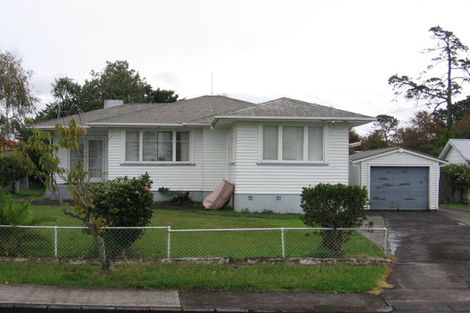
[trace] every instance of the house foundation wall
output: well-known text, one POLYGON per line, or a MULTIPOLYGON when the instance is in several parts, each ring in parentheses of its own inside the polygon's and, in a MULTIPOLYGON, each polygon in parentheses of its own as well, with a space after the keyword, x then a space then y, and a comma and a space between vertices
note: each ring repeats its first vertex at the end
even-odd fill
POLYGON ((233 198, 234 204, 234 210, 239 212, 243 211, 256 212, 271 211, 275 213, 304 213, 300 205, 301 198, 300 194, 235 194, 233 198))

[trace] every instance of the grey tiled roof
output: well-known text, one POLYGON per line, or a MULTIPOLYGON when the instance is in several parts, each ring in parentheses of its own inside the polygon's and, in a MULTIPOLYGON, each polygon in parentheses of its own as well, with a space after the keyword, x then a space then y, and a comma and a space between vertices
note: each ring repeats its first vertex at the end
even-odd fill
POLYGON ((282 98, 260 104, 256 104, 223 96, 203 96, 195 98, 184 100, 173 103, 159 103, 127 104, 110 108, 96 110, 36 124, 32 127, 53 127, 57 124, 67 124, 72 119, 79 121, 82 126, 93 126, 143 124, 165 124, 170 125, 179 124, 210 125, 218 117, 232 118, 255 117, 304 118, 338 118, 369 121, 371 117, 346 111, 287 98, 282 98))
POLYGON ((173 103, 164 104, 119 116, 115 116, 96 120, 91 124, 113 124, 117 123, 128 124, 136 123, 149 124, 153 123, 170 124, 181 124, 181 123, 209 125, 212 120, 214 115, 221 114, 249 107, 255 106, 255 104, 223 96, 203 96, 200 97, 184 100, 173 103))
POLYGON ((62 124, 67 124, 72 119, 79 121, 81 125, 118 124, 176 124, 189 123, 209 125, 212 120, 214 115, 221 114, 253 106, 256 104, 223 96, 202 96, 172 103, 157 103, 129 104, 86 112, 79 115, 74 115, 63 118, 51 120, 35 124, 33 127, 54 127, 57 123, 62 124))
POLYGON ((303 118, 301 117, 316 118, 334 118, 357 119, 368 119, 373 120, 372 117, 321 105, 288 98, 284 98, 286 97, 262 103, 256 106, 232 112, 224 115, 224 117, 296 117, 303 118))

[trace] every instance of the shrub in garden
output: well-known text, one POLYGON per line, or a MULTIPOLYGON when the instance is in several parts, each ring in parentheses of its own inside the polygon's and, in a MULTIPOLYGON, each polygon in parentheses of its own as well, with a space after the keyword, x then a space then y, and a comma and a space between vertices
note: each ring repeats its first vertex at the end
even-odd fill
POLYGON ((367 188, 358 186, 349 186, 341 184, 332 185, 330 184, 319 184, 314 187, 304 187, 301 196, 301 206, 304 212, 304 223, 310 226, 317 227, 333 228, 334 230, 322 231, 322 246, 336 253, 341 251, 344 243, 350 238, 352 233, 350 232, 335 230, 338 228, 351 228, 360 227, 366 218, 366 213, 364 209, 368 202, 367 188))
MULTIPOLYGON (((34 218, 31 213, 30 202, 21 202, 15 201, 11 195, 7 193, 0 193, 0 225, 37 225, 44 221, 45 219, 34 218)), ((38 241, 42 239, 34 233, 31 229, 19 228, 0 228, 0 255, 5 256, 15 256, 21 249, 21 245, 33 240, 38 241)))
MULTIPOLYGON (((150 190, 152 182, 147 173, 137 178, 120 177, 116 179, 103 182, 97 184, 92 187, 93 201, 95 208, 95 214, 100 218, 104 219, 107 226, 144 226, 148 225, 152 216, 153 212, 152 206, 153 202, 153 196, 150 190)), ((104 231, 103 236, 105 240, 107 252, 114 257, 128 249, 142 234, 144 230, 138 229, 113 229, 104 231)))
MULTIPOLYGON (((9 152, 0 154, 0 187, 6 187, 8 190, 12 183, 18 180, 25 178, 28 174, 28 168, 25 160, 20 154, 13 152, 9 152)), ((14 188, 11 189, 14 190, 14 188)))

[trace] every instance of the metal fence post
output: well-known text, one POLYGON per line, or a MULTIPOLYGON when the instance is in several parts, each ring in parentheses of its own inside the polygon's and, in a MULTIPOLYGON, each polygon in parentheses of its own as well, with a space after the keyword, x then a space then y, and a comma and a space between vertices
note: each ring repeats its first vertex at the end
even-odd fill
POLYGON ((387 250, 388 246, 387 248, 388 234, 388 230, 386 227, 384 230, 384 254, 387 255, 387 250))
POLYGON ((167 258, 170 259, 171 257, 171 226, 168 226, 167 231, 167 258))
POLYGON ((281 228, 281 243, 282 257, 284 258, 286 257, 285 250, 285 232, 284 228, 281 228))
POLYGON ((54 257, 58 258, 58 227, 56 226, 54 226, 54 257))

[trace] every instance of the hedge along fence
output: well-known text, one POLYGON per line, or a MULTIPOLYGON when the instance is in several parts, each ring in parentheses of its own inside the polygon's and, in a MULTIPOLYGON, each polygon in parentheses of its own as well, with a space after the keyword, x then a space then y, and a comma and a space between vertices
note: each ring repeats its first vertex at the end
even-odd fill
POLYGON ((469 202, 470 198, 470 166, 462 164, 450 164, 441 168, 440 177, 439 187, 440 193, 439 197, 442 202, 469 202))
MULTIPOLYGON (((118 249, 119 253, 112 255, 116 259, 198 258, 224 257, 239 258, 307 257, 324 258, 366 257, 383 257, 387 250, 387 228, 244 228, 222 229, 174 229, 170 227, 150 226, 148 227, 108 227, 104 229, 113 239, 109 242, 116 243, 123 242, 123 249, 118 249), (339 232, 348 234, 348 241, 343 244, 341 249, 332 249, 324 245, 324 235, 328 232, 339 232), (129 246, 127 235, 133 237, 136 230, 142 235, 129 246)), ((8 257, 38 258, 45 257, 90 259, 97 258, 92 237, 86 233, 86 227, 60 226, 8 226, 0 226, 0 255, 8 257)), ((325 236, 329 238, 338 238, 334 236, 325 236)))

